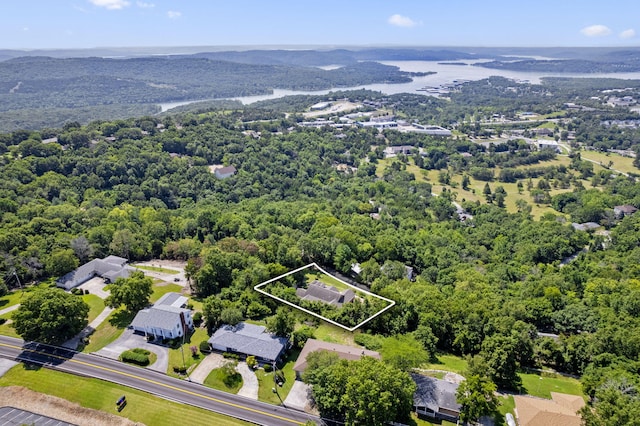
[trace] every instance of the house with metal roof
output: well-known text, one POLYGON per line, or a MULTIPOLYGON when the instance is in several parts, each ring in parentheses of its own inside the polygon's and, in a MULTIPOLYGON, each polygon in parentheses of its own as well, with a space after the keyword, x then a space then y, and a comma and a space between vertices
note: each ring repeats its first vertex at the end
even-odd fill
POLYGON ((287 338, 283 337, 279 337, 267 332, 265 327, 241 322, 234 326, 228 325, 221 326, 211 337, 208 341, 212 349, 216 351, 234 353, 243 356, 254 356, 258 362, 271 364, 278 361, 287 348, 289 343, 287 338))
POLYGON ((461 405, 457 402, 456 395, 458 384, 415 373, 410 375, 418 387, 414 394, 414 400, 413 405, 414 409, 417 414, 437 419, 457 422, 461 409, 461 405))
POLYGON ((172 339, 181 337, 187 334, 193 327, 193 321, 190 310, 182 307, 186 305, 187 298, 177 293, 172 292, 166 294, 151 307, 139 311, 130 325, 136 332, 162 339, 172 339))
POLYGON ((68 273, 57 280, 56 285, 67 290, 74 288, 97 276, 101 277, 107 282, 112 282, 121 277, 128 278, 133 270, 135 269, 126 265, 129 260, 116 256, 109 256, 103 259, 95 259, 81 266, 73 271, 68 273))

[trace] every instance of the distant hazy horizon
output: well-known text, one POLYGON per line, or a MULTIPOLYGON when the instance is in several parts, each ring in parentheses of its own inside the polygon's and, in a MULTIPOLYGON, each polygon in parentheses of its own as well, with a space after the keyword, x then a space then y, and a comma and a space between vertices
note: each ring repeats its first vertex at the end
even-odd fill
POLYGON ((138 48, 149 46, 172 46, 233 47, 244 50, 255 46, 362 47, 429 47, 481 46, 487 47, 631 47, 640 43, 636 27, 640 13, 640 2, 633 0, 612 0, 605 2, 598 0, 540 0, 526 4, 502 0, 489 0, 474 2, 466 0, 432 1, 398 0, 393 2, 373 0, 366 3, 331 0, 311 3, 277 0, 267 3, 254 0, 238 0, 234 2, 177 2, 173 0, 75 0, 68 2, 45 0, 6 0, 0 7, 0 49, 37 50, 43 49, 138 48))

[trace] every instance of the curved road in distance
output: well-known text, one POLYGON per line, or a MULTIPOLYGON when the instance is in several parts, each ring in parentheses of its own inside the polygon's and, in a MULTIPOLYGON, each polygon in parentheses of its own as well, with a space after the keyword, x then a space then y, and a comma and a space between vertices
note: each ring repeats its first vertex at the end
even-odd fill
POLYGON ((85 354, 63 348, 32 342, 28 342, 5 336, 0 336, 0 356, 14 360, 34 363, 56 370, 77 375, 96 378, 141 390, 166 399, 216 412, 260 425, 275 426, 303 425, 310 420, 322 425, 320 418, 301 412, 260 402, 232 394, 215 390, 201 385, 168 376, 151 370, 130 366, 121 362, 93 355, 85 354))

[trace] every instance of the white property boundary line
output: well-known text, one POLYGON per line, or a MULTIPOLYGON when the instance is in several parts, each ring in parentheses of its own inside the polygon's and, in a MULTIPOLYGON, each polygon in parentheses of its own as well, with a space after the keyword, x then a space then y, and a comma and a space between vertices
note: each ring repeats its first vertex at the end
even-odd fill
POLYGON ((395 305, 395 301, 356 287, 328 273, 317 265, 316 263, 311 263, 307 265, 296 269, 276 277, 254 286, 254 290, 255 290, 262 294, 308 314, 337 326, 348 331, 352 332, 391 308, 395 305), (389 305, 383 309, 355 326, 350 328, 346 326, 295 304, 273 295, 261 289, 263 287, 273 282, 310 267, 314 267, 321 272, 356 290, 357 292, 361 292, 371 296, 385 301, 389 303, 389 305))

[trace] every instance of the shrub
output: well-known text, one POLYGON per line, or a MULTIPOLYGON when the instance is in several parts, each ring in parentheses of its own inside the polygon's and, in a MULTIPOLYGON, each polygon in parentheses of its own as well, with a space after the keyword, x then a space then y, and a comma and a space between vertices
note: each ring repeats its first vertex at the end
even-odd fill
POLYGON ((238 360, 240 359, 240 357, 239 355, 234 353, 224 352, 223 355, 224 358, 238 360))
POLYGON ((90 292, 87 288, 86 290, 85 288, 84 293, 86 295, 90 294, 90 292))
POLYGON ((198 327, 200 326, 203 320, 203 314, 200 312, 196 312, 193 317, 193 321, 195 326, 198 327))
POLYGON ((256 359, 255 356, 249 356, 246 358, 246 362, 248 366, 248 367, 252 369, 256 367, 257 365, 258 364, 256 359))
POLYGON ((187 369, 186 368, 185 366, 181 366, 175 365, 172 367, 174 372, 180 374, 186 374, 187 369))
POLYGON ((374 336, 369 334, 363 333, 359 333, 354 336, 354 342, 359 345, 363 346, 370 350, 379 350, 382 346, 382 339, 378 336, 374 336))
POLYGON ((273 369, 271 364, 265 364, 264 367, 263 366, 265 372, 267 372, 267 373, 272 371, 273 369))
POLYGON ((202 341, 201 341, 199 345, 199 349, 201 353, 209 353, 211 350, 208 341, 204 340, 202 341))
POLYGON ((7 319, 5 318, 0 318, 0 325, 1 325, 7 322, 7 319))
POLYGON ((141 353, 142 349, 138 350, 137 348, 132 350, 128 350, 122 353, 120 357, 121 361, 134 364, 143 366, 147 366, 150 362, 149 357, 149 352, 145 353, 141 353))

